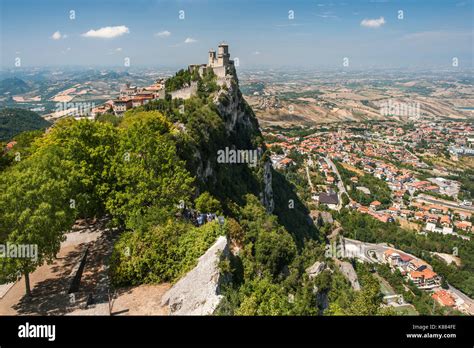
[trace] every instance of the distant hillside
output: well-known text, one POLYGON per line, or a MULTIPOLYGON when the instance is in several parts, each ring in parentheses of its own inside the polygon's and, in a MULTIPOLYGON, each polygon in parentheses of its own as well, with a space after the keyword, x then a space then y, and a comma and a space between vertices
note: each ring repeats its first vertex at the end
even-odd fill
POLYGON ((24 93, 28 91, 29 91, 30 87, 29 86, 26 82, 21 79, 15 77, 13 78, 8 78, 0 81, 0 94, 3 94, 8 93, 11 95, 15 95, 24 93))
POLYGON ((42 118, 39 114, 28 110, 17 108, 5 108, 0 110, 0 140, 3 141, 9 140, 16 135, 22 132, 44 128, 50 125, 50 123, 42 118))

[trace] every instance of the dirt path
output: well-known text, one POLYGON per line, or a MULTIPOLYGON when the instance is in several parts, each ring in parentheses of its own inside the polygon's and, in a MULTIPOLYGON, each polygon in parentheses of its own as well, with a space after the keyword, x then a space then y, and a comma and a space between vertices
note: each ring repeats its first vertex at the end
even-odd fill
MULTIPOLYGON (((109 315, 109 280, 107 274, 107 259, 112 249, 114 233, 105 227, 105 221, 100 221, 89 225, 85 224, 78 226, 66 235, 67 239, 62 243, 60 251, 52 264, 39 267, 30 275, 30 282, 33 296, 30 300, 25 297, 25 286, 23 277, 11 287, 0 300, 0 315, 109 315), (67 293, 69 289, 72 270, 88 246, 88 253, 78 292, 74 293, 75 301, 71 301, 71 296, 67 293), (91 299, 92 304, 85 306, 87 299, 91 299)), ((167 309, 161 306, 161 299, 164 293, 170 288, 172 284, 164 283, 157 285, 147 285, 118 289, 113 296, 111 311, 113 315, 167 315, 167 309)))
POLYGON ((30 276, 30 281, 33 297, 30 301, 24 297, 25 293, 25 284, 24 277, 21 277, 5 295, 0 301, 0 315, 14 315, 29 314, 33 315, 50 314, 54 314, 54 308, 45 307, 41 297, 52 295, 58 293, 56 301, 64 305, 68 303, 66 295, 59 296, 59 293, 63 291, 68 285, 62 280, 65 276, 73 268, 72 264, 81 251, 79 247, 70 246, 61 249, 57 259, 50 265, 45 264, 34 271, 30 276))
POLYGON ((118 290, 112 305, 112 315, 167 315, 167 309, 161 306, 161 299, 165 292, 171 288, 171 284, 167 283, 155 285, 148 285, 146 284, 134 287, 122 289, 118 290))
POLYGON ((105 228, 104 221, 91 224, 84 224, 76 227, 66 235, 66 240, 61 244, 61 248, 52 264, 45 264, 35 270, 30 276, 32 295, 31 299, 25 298, 25 286, 23 277, 10 288, 0 301, 0 315, 63 315, 73 310, 80 305, 80 301, 87 297, 90 292, 96 292, 99 286, 103 286, 105 269, 104 256, 110 248, 110 231, 105 228), (87 246, 89 246, 89 254, 84 271, 82 276, 80 290, 75 297, 77 301, 71 302, 71 297, 67 293, 69 289, 71 272, 87 246))

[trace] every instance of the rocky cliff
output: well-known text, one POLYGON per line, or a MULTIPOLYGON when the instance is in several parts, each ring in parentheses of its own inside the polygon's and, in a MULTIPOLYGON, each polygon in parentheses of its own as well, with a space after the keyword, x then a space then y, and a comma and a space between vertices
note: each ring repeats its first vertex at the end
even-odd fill
MULTIPOLYGON (((225 122, 225 128, 228 136, 236 140, 234 145, 244 148, 254 148, 258 145, 258 152, 261 157, 264 145, 258 142, 258 138, 262 138, 259 128, 258 121, 253 111, 244 98, 239 88, 238 79, 234 68, 225 78, 218 80, 221 88, 214 98, 214 102, 220 115, 225 122)), ((273 213, 274 205, 272 182, 272 167, 269 158, 259 161, 261 177, 262 186, 259 195, 264 205, 269 213, 273 213)))
POLYGON ((222 299, 221 290, 221 285, 229 280, 219 272, 219 261, 228 257, 230 253, 227 238, 221 235, 217 240, 199 259, 196 267, 189 272, 182 278, 169 290, 162 296, 162 305, 166 307, 169 315, 212 315, 222 299))
POLYGON ((225 77, 217 79, 218 89, 211 95, 213 107, 222 124, 222 137, 212 136, 212 130, 202 138, 209 138, 208 142, 194 153, 193 159, 196 164, 195 173, 199 180, 205 183, 208 187, 214 187, 226 179, 221 176, 233 178, 233 184, 245 181, 247 188, 240 193, 252 193, 259 196, 269 213, 273 212, 274 206, 272 183, 272 169, 270 160, 265 155, 265 148, 257 119, 255 115, 243 96, 239 88, 239 84, 235 69, 231 69, 225 77), (241 168, 243 165, 217 163, 217 151, 224 149, 226 147, 235 150, 257 150, 259 155, 256 167, 250 170, 241 168), (249 172, 258 173, 254 176, 249 172))
MULTIPOLYGON (((240 91, 238 78, 234 67, 228 69, 225 76, 219 77, 206 70, 200 71, 198 75, 192 73, 197 82, 196 94, 186 99, 171 98, 151 104, 147 109, 156 109, 165 113, 175 126, 178 155, 185 161, 187 170, 196 178, 196 187, 195 196, 206 191, 219 200, 225 215, 233 215, 236 207, 245 205, 248 194, 258 197, 268 213, 277 216, 279 223, 287 229, 301 247, 305 238, 316 238, 317 230, 308 216, 309 212, 296 193, 295 188, 282 173, 273 170, 257 118, 240 91), (250 163, 246 161, 219 160, 219 154, 226 150, 251 154, 259 153, 253 157, 257 160, 250 163)), ((186 73, 180 73, 170 82, 176 86, 186 73)))

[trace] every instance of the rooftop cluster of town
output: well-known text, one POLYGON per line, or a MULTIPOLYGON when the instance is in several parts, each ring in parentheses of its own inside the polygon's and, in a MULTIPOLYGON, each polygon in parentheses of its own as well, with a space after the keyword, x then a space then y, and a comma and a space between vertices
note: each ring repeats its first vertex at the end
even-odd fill
MULTIPOLYGON (((441 152, 446 152, 451 145, 474 150, 473 129, 472 124, 465 122, 421 122, 417 127, 403 128, 398 124, 387 123, 369 126, 361 125, 356 128, 348 124, 340 125, 337 129, 327 130, 320 126, 314 133, 304 136, 288 136, 275 131, 266 131, 267 147, 271 149, 273 166, 277 169, 287 168, 295 164, 293 152, 305 155, 308 159, 305 164, 318 173, 319 181, 313 177, 310 181, 314 202, 326 204, 330 209, 340 209, 342 196, 347 193, 348 207, 370 215, 383 222, 390 222, 403 220, 417 224, 424 233, 431 232, 457 235, 462 238, 469 238, 468 233, 474 231, 471 220, 474 210, 471 199, 460 199, 460 182, 452 179, 454 169, 435 162, 441 152), (376 199, 366 200, 373 196, 371 190, 378 189, 381 184, 388 186, 389 196, 382 202, 376 199), (379 179, 373 187, 364 186, 366 176, 379 179), (427 177, 427 172, 436 176, 427 177), (365 198, 357 200, 355 196, 365 198)), ((453 162, 459 161, 461 155, 447 152, 453 162)), ((470 156, 468 151, 461 156, 470 156)))
POLYGON ((394 249, 387 249, 383 254, 382 258, 384 263, 388 264, 392 271, 398 270, 406 279, 411 281, 420 289, 430 291, 432 298, 436 300, 440 305, 454 308, 462 312, 468 313, 469 308, 463 299, 454 292, 449 289, 443 289, 441 286, 441 277, 435 272, 429 264, 422 260, 413 256, 394 249))

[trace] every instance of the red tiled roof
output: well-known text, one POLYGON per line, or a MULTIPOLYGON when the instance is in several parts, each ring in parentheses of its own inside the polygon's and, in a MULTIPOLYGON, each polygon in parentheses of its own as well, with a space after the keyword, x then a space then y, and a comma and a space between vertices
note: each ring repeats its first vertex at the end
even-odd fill
POLYGON ((413 259, 411 256, 404 254, 401 253, 400 255, 400 259, 404 262, 407 262, 413 259))
POLYGON ((439 302, 441 305, 446 306, 453 307, 455 304, 455 300, 454 298, 448 291, 444 290, 439 290, 432 294, 432 298, 439 302))
POLYGON ((420 278, 429 279, 433 278, 437 276, 437 274, 430 269, 427 268, 422 271, 414 271, 410 272, 410 276, 413 278, 420 278))
POLYGON ((445 222, 449 223, 450 221, 450 217, 446 215, 445 215, 441 217, 440 222, 443 223, 441 222, 445 222))

